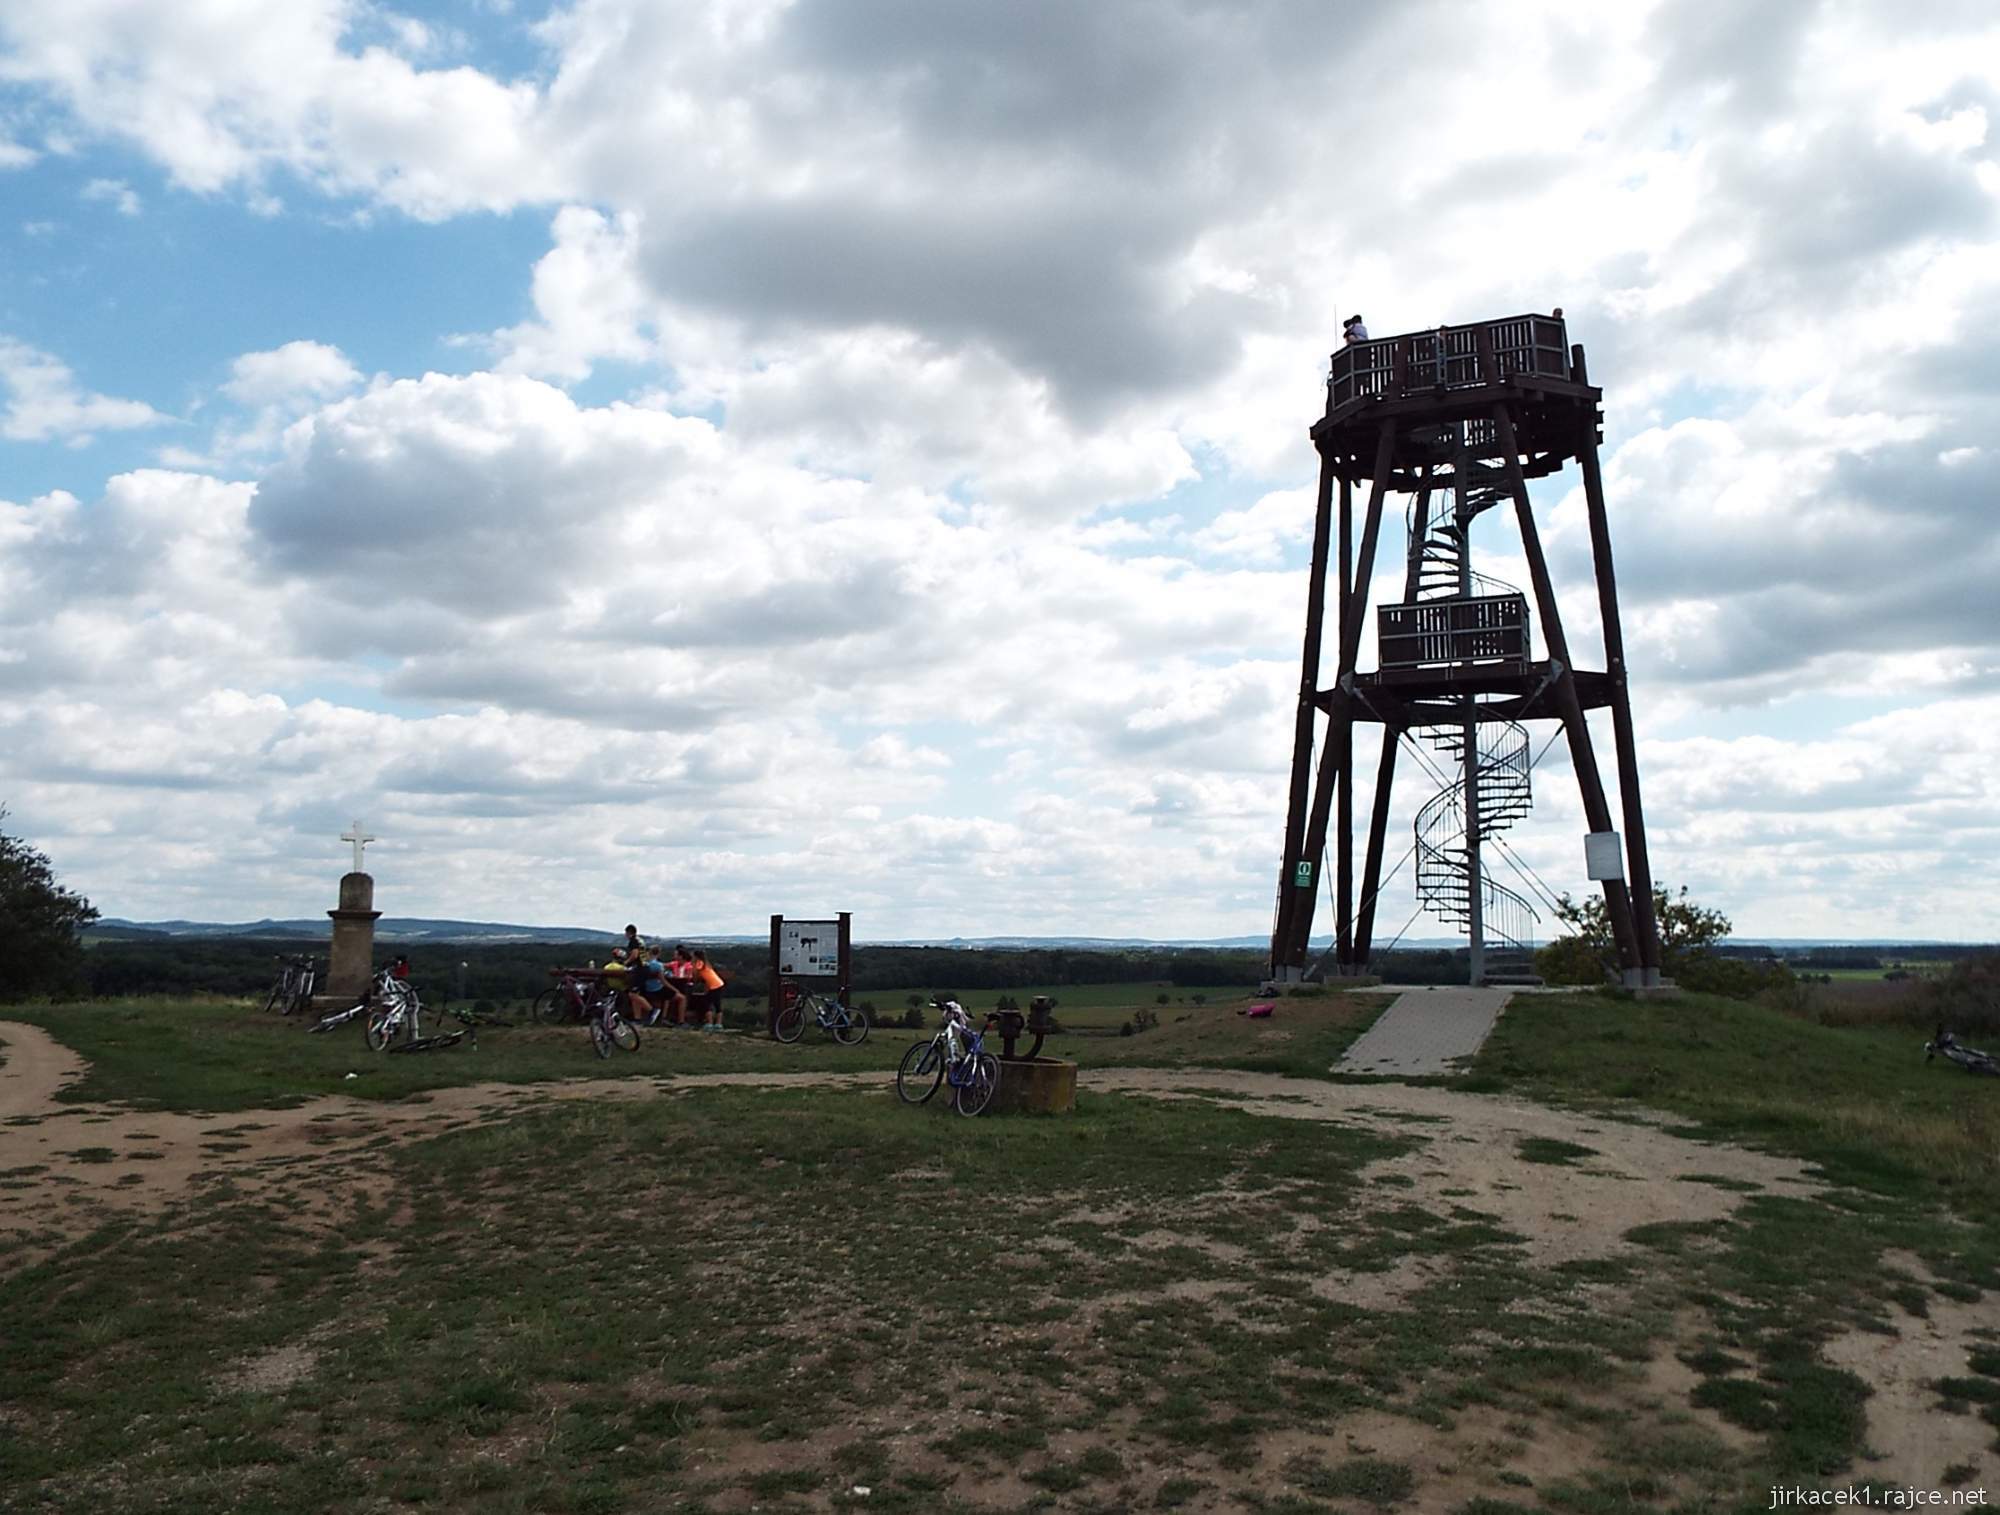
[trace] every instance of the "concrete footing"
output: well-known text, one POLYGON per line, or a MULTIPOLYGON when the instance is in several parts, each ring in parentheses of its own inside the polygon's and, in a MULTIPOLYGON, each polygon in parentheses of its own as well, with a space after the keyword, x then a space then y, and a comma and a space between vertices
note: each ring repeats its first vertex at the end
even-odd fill
POLYGON ((1000 1082, 986 1113, 1066 1113, 1075 1110, 1077 1063, 1043 1056, 1031 1059, 1002 1060, 1000 1082))

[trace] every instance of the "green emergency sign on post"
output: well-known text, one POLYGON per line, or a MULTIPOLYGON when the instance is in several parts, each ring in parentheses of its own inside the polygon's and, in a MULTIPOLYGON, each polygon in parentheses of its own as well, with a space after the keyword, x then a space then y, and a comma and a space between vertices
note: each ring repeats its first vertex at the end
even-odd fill
POLYGON ((1299 860, 1295 867, 1295 886, 1302 888, 1312 888, 1313 863, 1309 860, 1299 860))

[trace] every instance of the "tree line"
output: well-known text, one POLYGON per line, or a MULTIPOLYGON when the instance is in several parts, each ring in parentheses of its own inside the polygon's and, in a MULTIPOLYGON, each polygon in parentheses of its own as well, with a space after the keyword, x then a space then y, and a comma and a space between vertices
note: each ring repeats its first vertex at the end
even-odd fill
MULTIPOLYGON (((855 995, 917 987, 965 993, 1099 982, 1153 981, 1185 988, 1240 986, 1256 982, 1264 972, 1264 954, 1255 950, 904 947, 857 945, 852 952, 852 985, 855 995)), ((260 994, 270 985, 280 957, 302 954, 325 957, 326 938, 287 940, 270 937, 158 937, 106 938, 83 952, 77 991, 93 997, 215 994, 229 996, 260 994)), ((602 964, 617 942, 608 936, 569 943, 474 943, 377 941, 377 962, 404 951, 427 998, 450 996, 498 1003, 531 999, 552 983, 550 968, 602 964)), ((723 944, 706 949, 731 998, 762 998, 768 989, 769 949, 765 944, 723 944)))

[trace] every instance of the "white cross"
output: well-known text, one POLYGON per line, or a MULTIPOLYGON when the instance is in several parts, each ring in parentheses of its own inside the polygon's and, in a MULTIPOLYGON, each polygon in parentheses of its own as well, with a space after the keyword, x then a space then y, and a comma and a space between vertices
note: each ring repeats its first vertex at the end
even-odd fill
POLYGON ((363 855, 366 844, 377 839, 373 836, 365 833, 361 822, 357 819, 353 822, 350 832, 342 833, 339 839, 354 844, 355 855, 353 872, 363 872, 363 855))

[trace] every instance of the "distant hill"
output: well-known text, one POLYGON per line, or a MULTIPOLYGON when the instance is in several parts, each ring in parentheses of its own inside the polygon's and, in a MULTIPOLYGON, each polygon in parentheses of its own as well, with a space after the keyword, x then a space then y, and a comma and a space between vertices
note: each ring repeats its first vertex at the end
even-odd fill
MULTIPOLYGON (((411 942, 575 942, 619 936, 623 928, 539 927, 509 924, 383 916, 376 924, 377 939, 411 942)), ((161 937, 265 937, 287 940, 325 938, 331 926, 326 916, 298 919, 265 919, 252 922, 218 923, 178 920, 143 922, 107 918, 90 929, 91 937, 109 940, 161 937)))
MULTIPOLYGON (((1245 935, 1220 938, 1174 938, 1018 935, 1010 936, 881 939, 857 936, 857 942, 873 946, 938 947, 966 950, 1021 950, 1054 949, 1111 951, 1168 947, 1190 949, 1239 950, 1268 948, 1268 935, 1245 935)), ((578 942, 621 936, 623 927, 544 927, 502 923, 384 916, 376 925, 379 940, 445 943, 578 942)), ((328 935, 329 921, 321 917, 218 923, 178 920, 139 922, 116 918, 99 921, 85 935, 93 940, 135 940, 158 937, 265 937, 287 940, 321 939, 328 935)), ((1729 938, 1729 946, 1779 949, 1925 947, 1969 945, 1964 943, 1908 938, 1829 939, 1740 936, 1729 938)), ((1396 946, 1407 951, 1445 951, 1464 948, 1464 938, 1404 938, 1396 946)), ((708 944, 748 944, 769 940, 765 933, 732 935, 700 932, 689 934, 708 944)), ((1315 937, 1311 950, 1326 950, 1332 938, 1315 937)))
MULTIPOLYGON (((621 936, 623 927, 545 927, 503 923, 384 916, 376 924, 377 939, 413 942, 576 942, 621 936)), ((1215 939, 1164 939, 1140 937, 1022 936, 856 939, 869 945, 1003 950, 1064 949, 1108 951, 1166 946, 1190 948, 1235 949, 1268 947, 1268 936, 1215 939)), ((86 935, 103 940, 204 937, 310 939, 327 936, 330 922, 323 916, 228 923, 176 920, 140 922, 110 917, 95 924, 86 935)), ((710 944, 764 942, 768 934, 738 935, 697 932, 688 934, 710 944)), ((1324 948, 1332 939, 1323 937, 1314 945, 1324 948)))

